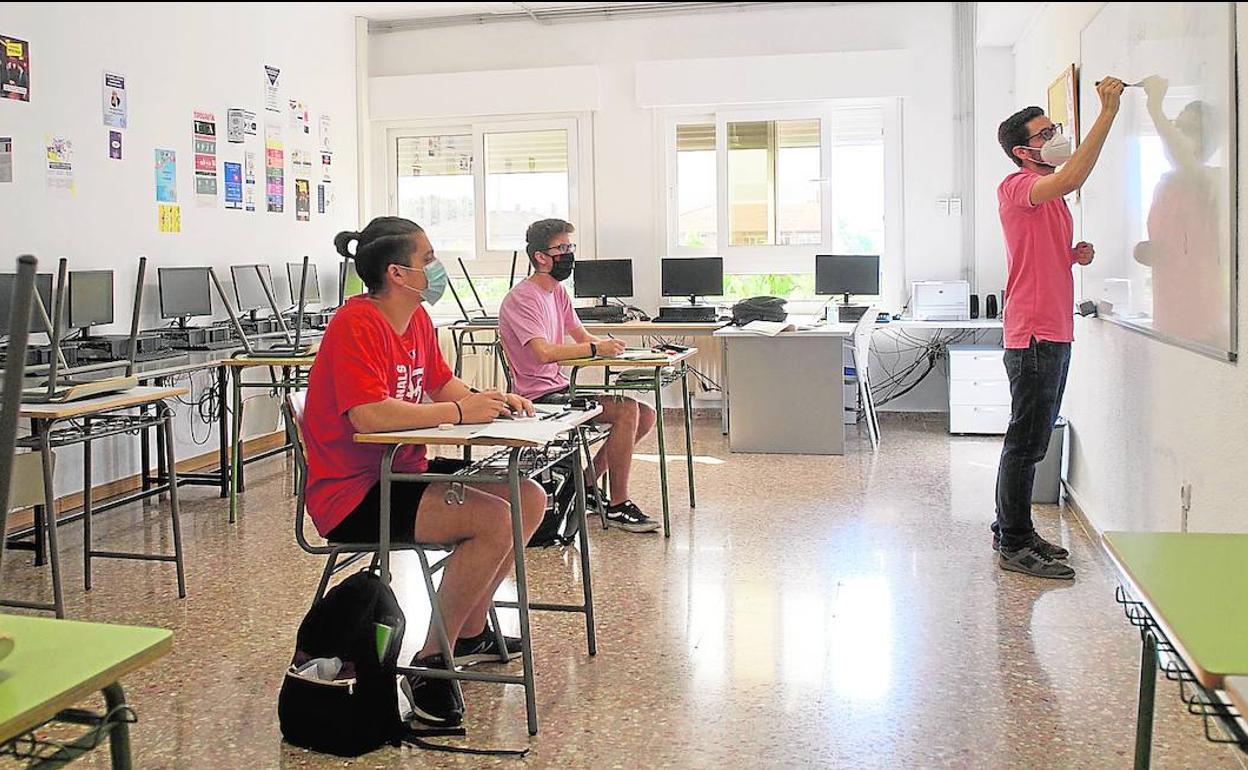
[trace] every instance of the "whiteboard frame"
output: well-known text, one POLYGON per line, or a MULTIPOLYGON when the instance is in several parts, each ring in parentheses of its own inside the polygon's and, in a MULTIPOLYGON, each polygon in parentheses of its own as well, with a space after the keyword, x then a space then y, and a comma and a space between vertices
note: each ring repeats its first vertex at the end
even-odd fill
MULTIPOLYGON (((1235 107, 1227 110, 1228 148, 1228 178, 1230 242, 1233 254, 1230 261, 1229 334, 1229 351, 1164 334, 1148 326, 1113 315, 1096 315, 1100 319, 1167 344, 1186 349, 1219 360, 1234 363, 1238 362, 1239 324, 1239 221, 1240 209, 1238 156, 1239 84, 1237 40, 1238 34, 1235 2, 1226 2, 1229 34, 1229 48, 1227 52, 1231 69, 1227 104, 1235 107)), ((1106 9, 1102 8, 1080 32, 1079 72, 1084 72, 1084 36, 1087 30, 1106 9)), ((1086 217, 1081 200, 1081 229, 1086 217)), ((1080 77, 1079 88, 1085 87, 1087 81, 1080 77)))

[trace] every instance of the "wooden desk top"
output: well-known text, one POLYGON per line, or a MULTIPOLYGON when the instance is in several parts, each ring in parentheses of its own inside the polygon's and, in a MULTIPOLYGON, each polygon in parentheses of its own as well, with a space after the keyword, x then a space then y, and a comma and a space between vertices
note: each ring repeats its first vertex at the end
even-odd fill
POLYGON ((12 637, 15 643, 12 653, 0 663, 0 742, 19 736, 39 726, 63 709, 75 706, 111 684, 167 654, 172 646, 172 632, 166 629, 82 622, 30 616, 0 615, 0 630, 12 637))
POLYGON ((139 386, 120 392, 71 402, 42 404, 23 403, 20 408, 19 417, 41 419, 63 419, 151 403, 188 394, 189 390, 183 387, 163 387, 139 386))
MULTIPOLYGON (((622 323, 583 322, 584 329, 595 335, 640 336, 653 335, 688 336, 708 336, 729 323, 724 321, 689 323, 630 321, 622 323)), ((498 323, 466 322, 459 320, 444 320, 435 322, 436 328, 447 329, 457 332, 493 332, 498 330, 498 323)))
MULTIPOLYGON (((435 427, 415 430, 364 434, 355 434, 354 439, 357 443, 389 445, 404 444, 463 446, 533 447, 541 445, 536 442, 511 439, 487 438, 479 438, 473 435, 487 426, 480 424, 466 424, 454 426, 447 430, 441 430, 435 427)), ((566 430, 570 430, 588 422, 601 413, 601 406, 592 410, 576 411, 552 421, 566 430)))
POLYGON ((226 366, 236 368, 245 368, 259 366, 292 367, 309 367, 315 362, 315 354, 296 356, 282 356, 275 354, 256 353, 252 355, 242 355, 224 359, 221 363, 226 366))
POLYGON ((1122 575, 1134 597, 1143 603, 1201 684, 1208 689, 1221 689, 1224 676, 1248 673, 1248 593, 1243 589, 1248 562, 1248 534, 1105 532, 1102 538, 1107 551, 1122 575))
POLYGON ((623 358, 614 358, 601 356, 592 358, 569 359, 559 362, 561 366, 576 368, 588 368, 592 367, 605 368, 657 368, 674 364, 690 359, 699 352, 697 348, 691 348, 681 353, 657 354, 652 358, 642 360, 623 358))

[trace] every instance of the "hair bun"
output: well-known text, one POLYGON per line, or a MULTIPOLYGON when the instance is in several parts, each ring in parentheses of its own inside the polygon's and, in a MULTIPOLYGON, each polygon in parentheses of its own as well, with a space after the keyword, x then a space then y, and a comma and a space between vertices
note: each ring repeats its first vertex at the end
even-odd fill
POLYGON ((360 232, 352 231, 342 231, 335 235, 333 243, 338 253, 345 258, 351 258, 353 255, 349 248, 351 242, 358 242, 361 236, 360 232))

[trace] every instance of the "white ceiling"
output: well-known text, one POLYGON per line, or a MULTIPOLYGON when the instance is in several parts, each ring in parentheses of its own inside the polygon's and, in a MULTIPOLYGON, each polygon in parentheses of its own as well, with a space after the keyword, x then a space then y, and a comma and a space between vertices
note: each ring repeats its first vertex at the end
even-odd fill
POLYGON ((1028 28, 1036 14, 1046 4, 1041 2, 978 2, 976 6, 976 44, 981 47, 993 46, 1012 47, 1028 28))
POLYGON ((522 3, 512 2, 349 2, 336 4, 351 16, 359 16, 378 21, 409 19, 425 19, 447 17, 521 12, 544 8, 591 6, 619 6, 631 4, 622 2, 526 2, 522 3))

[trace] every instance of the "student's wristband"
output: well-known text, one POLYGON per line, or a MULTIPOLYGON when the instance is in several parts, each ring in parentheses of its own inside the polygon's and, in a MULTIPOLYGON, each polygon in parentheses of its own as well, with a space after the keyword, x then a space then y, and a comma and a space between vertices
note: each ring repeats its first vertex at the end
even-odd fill
POLYGON ((597 352, 597 346, 595 342, 589 342, 590 349, 590 353, 591 357, 597 357, 598 353, 597 352))
POLYGON ((457 401, 453 401, 453 403, 457 409, 458 417, 456 424, 463 424, 463 413, 461 405, 457 401))

